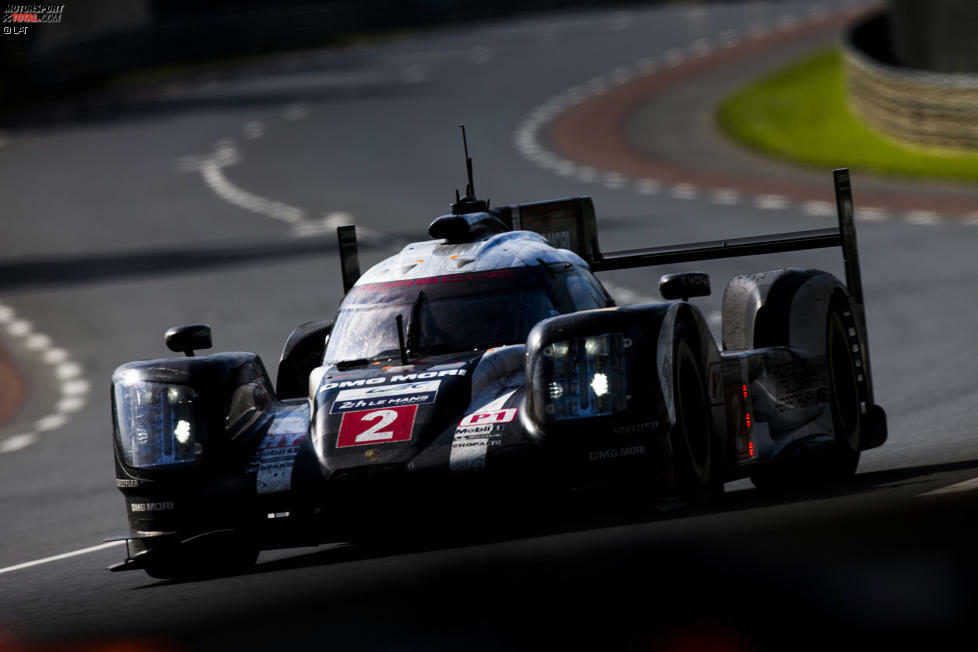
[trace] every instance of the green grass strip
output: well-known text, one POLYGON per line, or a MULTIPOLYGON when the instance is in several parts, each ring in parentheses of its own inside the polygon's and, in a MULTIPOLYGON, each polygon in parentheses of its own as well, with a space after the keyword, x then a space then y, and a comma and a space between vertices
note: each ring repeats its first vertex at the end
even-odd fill
POLYGON ((978 181, 978 154, 961 154, 944 150, 920 149, 895 142, 879 134, 850 113, 847 104, 841 53, 834 49, 799 61, 738 91, 719 106, 718 119, 722 129, 731 137, 756 150, 820 169, 845 167, 885 174, 978 181))

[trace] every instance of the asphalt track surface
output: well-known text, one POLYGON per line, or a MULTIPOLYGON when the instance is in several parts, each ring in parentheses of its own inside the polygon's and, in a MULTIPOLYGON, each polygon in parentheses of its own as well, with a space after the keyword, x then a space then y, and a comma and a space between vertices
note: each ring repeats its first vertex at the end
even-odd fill
MULTIPOLYGON (((733 34, 789 27, 813 15, 811 3, 733 4, 551 15, 422 34, 385 44, 275 58, 47 114, 5 131, 0 148, 4 203, 0 261, 0 344, 22 379, 25 395, 0 428, 0 648, 55 649, 122 642, 134 649, 538 649, 545 647, 620 649, 782 649, 950 643, 977 611, 974 515, 978 472, 978 369, 973 332, 978 322, 976 227, 963 218, 902 219, 864 212, 858 225, 877 397, 889 414, 889 443, 864 455, 854 484, 838 490, 765 497, 745 482, 731 484, 724 504, 705 513, 671 512, 639 518, 613 504, 566 519, 532 518, 533 524, 462 537, 405 532, 373 547, 335 546, 264 554, 253 573, 185 584, 153 581, 142 573, 107 573, 124 551, 101 540, 125 531, 124 503, 114 486, 107 388, 112 369, 127 360, 165 355, 161 332, 173 324, 209 322, 218 349, 257 351, 273 373, 282 342, 294 324, 330 316, 342 295, 331 228, 351 220, 367 231, 364 267, 422 234, 429 218, 442 213, 465 176, 456 123, 467 122, 478 192, 498 205, 590 193, 596 202, 603 250, 829 226, 834 218, 804 210, 803 204, 718 196, 697 185, 656 187, 600 173, 560 173, 518 141, 518 130, 549 99, 652 56, 663 62, 703 38, 719 44, 733 34)), ((735 273, 788 266, 823 268, 841 275, 841 258, 829 250, 697 264, 712 275, 715 295, 698 302, 706 313, 716 313, 725 280, 735 273)), ((657 277, 676 268, 609 273, 605 277, 624 302, 654 296, 657 277)), ((694 75, 646 103, 636 121, 655 114, 657 104, 708 95, 716 83, 694 75)), ((543 118, 533 142, 543 151, 557 150, 543 118)), ((762 55, 771 65, 787 54, 775 47, 762 55)), ((401 506, 393 502, 376 506, 376 519, 401 506)), ((730 65, 730 79, 754 64, 730 65)), ((406 507, 437 514, 439 504, 406 507)), ((850 5, 824 3, 822 13, 850 5)), ((824 200, 832 202, 828 170, 824 200)), ((857 207, 861 177, 853 175, 857 207)))

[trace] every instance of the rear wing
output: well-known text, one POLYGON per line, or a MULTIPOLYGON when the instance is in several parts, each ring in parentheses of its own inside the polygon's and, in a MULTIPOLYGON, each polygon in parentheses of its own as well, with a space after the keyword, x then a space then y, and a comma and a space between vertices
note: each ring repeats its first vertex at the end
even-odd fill
POLYGON ((840 246, 842 250, 848 289, 853 299, 860 307, 864 303, 854 221, 849 169, 838 169, 833 172, 838 218, 838 227, 756 236, 602 253, 599 248, 593 203, 589 197, 579 197, 497 208, 492 211, 509 229, 534 231, 547 238, 552 245, 572 250, 583 258, 594 272, 791 251, 840 246))
MULTIPOLYGON (((572 250, 583 258, 594 272, 791 251, 841 246, 847 284, 853 302, 854 316, 867 342, 866 365, 869 373, 869 356, 862 284, 853 214, 853 204, 849 171, 844 168, 833 171, 834 186, 838 218, 837 227, 630 250, 602 253, 599 249, 593 204, 588 196, 498 208, 493 211, 509 228, 533 231, 546 237, 555 246, 572 250)), ((870 401, 872 401, 872 375, 867 373, 870 401)))

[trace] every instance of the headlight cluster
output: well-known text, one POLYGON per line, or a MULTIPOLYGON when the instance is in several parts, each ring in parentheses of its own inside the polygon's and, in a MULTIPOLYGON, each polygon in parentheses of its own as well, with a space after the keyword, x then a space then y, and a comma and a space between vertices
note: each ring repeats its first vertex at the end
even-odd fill
POLYGON ((542 354, 552 360, 552 371, 549 382, 545 390, 546 404, 545 410, 554 420, 561 420, 592 416, 608 415, 624 410, 627 405, 627 377, 624 351, 629 341, 620 333, 608 333, 588 337, 554 342, 542 349, 542 354))
POLYGON ((119 446, 124 460, 130 467, 143 468, 186 463, 196 461, 202 449, 199 417, 197 413, 197 394, 190 386, 141 381, 117 383, 114 387, 119 446))

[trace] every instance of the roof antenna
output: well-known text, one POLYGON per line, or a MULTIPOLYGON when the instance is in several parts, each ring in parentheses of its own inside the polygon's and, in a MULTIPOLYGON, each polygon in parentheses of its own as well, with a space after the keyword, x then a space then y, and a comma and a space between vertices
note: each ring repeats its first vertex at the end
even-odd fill
POLYGON ((472 160, 468 153, 466 133, 464 124, 459 124, 462 133, 464 153, 466 162, 467 178, 466 195, 469 197, 474 198, 474 184, 473 175, 472 160))
POLYGON ((467 213, 488 211, 488 201, 477 200, 475 196, 473 175, 472 160, 468 153, 466 133, 464 124, 459 124, 462 133, 467 175, 466 193, 464 197, 459 197, 459 193, 456 189, 456 202, 451 205, 452 214, 457 215, 467 213))

